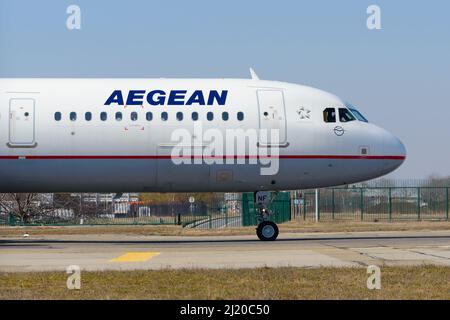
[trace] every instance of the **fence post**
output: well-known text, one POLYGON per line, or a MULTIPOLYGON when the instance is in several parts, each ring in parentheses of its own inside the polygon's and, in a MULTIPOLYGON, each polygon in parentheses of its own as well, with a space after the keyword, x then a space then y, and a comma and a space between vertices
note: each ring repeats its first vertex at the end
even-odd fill
POLYGON ((290 191, 289 194, 290 204, 292 216, 295 221, 296 215, 296 203, 297 199, 296 194, 297 191, 290 191))
POLYGON ((391 223, 392 219, 392 189, 390 186, 388 189, 389 193, 388 194, 389 200, 388 198, 389 204, 389 220, 391 223))
POLYGON ((226 208, 225 215, 225 227, 228 227, 228 208, 226 208))
POLYGON ((335 190, 336 189, 332 188, 332 220, 336 219, 335 218, 335 190))
POLYGON ((321 215, 320 206, 320 189, 318 189, 318 219, 320 222, 320 213, 321 215))
POLYGON ((417 189, 417 205, 418 203, 417 211, 418 215, 417 217, 420 222, 421 214, 421 210, 420 206, 421 202, 421 196, 420 198, 421 189, 419 186, 417 189))
POLYGON ((320 196, 320 192, 319 189, 315 189, 315 220, 317 223, 320 219, 320 210, 319 206, 320 200, 319 201, 320 196))
POLYGON ((210 213, 209 218, 209 229, 212 229, 212 218, 210 213))
POLYGON ((360 214, 361 218, 360 216, 361 221, 363 221, 363 213, 364 201, 363 203, 364 199, 363 198, 364 196, 363 191, 364 193, 362 186, 360 189, 360 214))
POLYGON ((83 221, 81 217, 83 217, 83 193, 80 193, 79 209, 80 223, 81 225, 83 222, 83 221))
POLYGON ((447 187, 446 190, 446 219, 448 222, 449 218, 449 187, 447 187))
POLYGON ((307 193, 303 192, 303 219, 305 222, 306 218, 306 194, 307 193))

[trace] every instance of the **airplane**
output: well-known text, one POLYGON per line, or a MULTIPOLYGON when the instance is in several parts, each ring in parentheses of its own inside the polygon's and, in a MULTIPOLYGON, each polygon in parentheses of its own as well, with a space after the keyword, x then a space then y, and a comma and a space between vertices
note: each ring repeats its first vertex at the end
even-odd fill
MULTIPOLYGON (((335 186, 364 181, 382 176, 398 168, 406 158, 405 146, 397 137, 367 120, 357 108, 333 94, 311 87, 283 82, 261 80, 251 68, 251 79, 117 79, 1 78, 0 84, 0 192, 114 192, 253 192, 303 189, 335 186)), ((257 236, 262 240, 275 240, 278 235, 278 225, 268 220, 268 208, 259 203, 257 236)))

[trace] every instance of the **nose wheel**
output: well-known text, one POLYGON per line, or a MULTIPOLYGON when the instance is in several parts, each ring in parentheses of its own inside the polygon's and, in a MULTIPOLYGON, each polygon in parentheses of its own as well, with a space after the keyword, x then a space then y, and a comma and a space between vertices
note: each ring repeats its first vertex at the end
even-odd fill
POLYGON ((275 241, 279 233, 279 231, 278 227, 274 222, 270 221, 263 221, 257 226, 256 233, 259 239, 263 241, 275 241))
POLYGON ((259 192, 255 192, 254 197, 255 205, 257 209, 256 212, 256 219, 258 223, 256 230, 257 237, 262 241, 274 241, 278 237, 279 231, 278 226, 273 222, 269 220, 269 216, 274 213, 269 209, 272 202, 275 197, 271 197, 266 194, 262 192, 258 195, 259 192))

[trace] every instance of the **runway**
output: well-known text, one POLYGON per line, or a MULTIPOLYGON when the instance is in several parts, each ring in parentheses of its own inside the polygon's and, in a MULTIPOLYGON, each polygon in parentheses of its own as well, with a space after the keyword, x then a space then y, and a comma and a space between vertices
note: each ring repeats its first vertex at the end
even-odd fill
POLYGON ((370 265, 413 265, 430 264, 450 266, 450 231, 422 231, 418 232, 384 232, 281 234, 276 242, 263 242, 256 240, 256 236, 208 236, 186 237, 119 235, 57 235, 25 238, 0 237, 0 271, 11 272, 44 271, 65 271, 68 266, 77 265, 86 271, 180 268, 243 268, 291 266, 300 267, 364 267, 370 265))

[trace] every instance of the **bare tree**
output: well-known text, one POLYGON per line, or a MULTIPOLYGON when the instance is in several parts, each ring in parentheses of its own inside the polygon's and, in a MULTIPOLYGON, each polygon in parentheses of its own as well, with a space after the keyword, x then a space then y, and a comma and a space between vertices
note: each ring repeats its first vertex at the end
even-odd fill
POLYGON ((0 195, 0 207, 1 211, 12 214, 22 222, 25 223, 29 222, 32 218, 42 212, 42 198, 40 194, 36 193, 4 193, 0 195))
POLYGON ((56 194, 26 193, 4 193, 0 195, 0 212, 6 214, 12 214, 22 223, 26 224, 32 222, 42 222, 46 223, 51 222, 59 222, 68 218, 76 218, 81 216, 81 209, 80 201, 68 194, 56 194))

